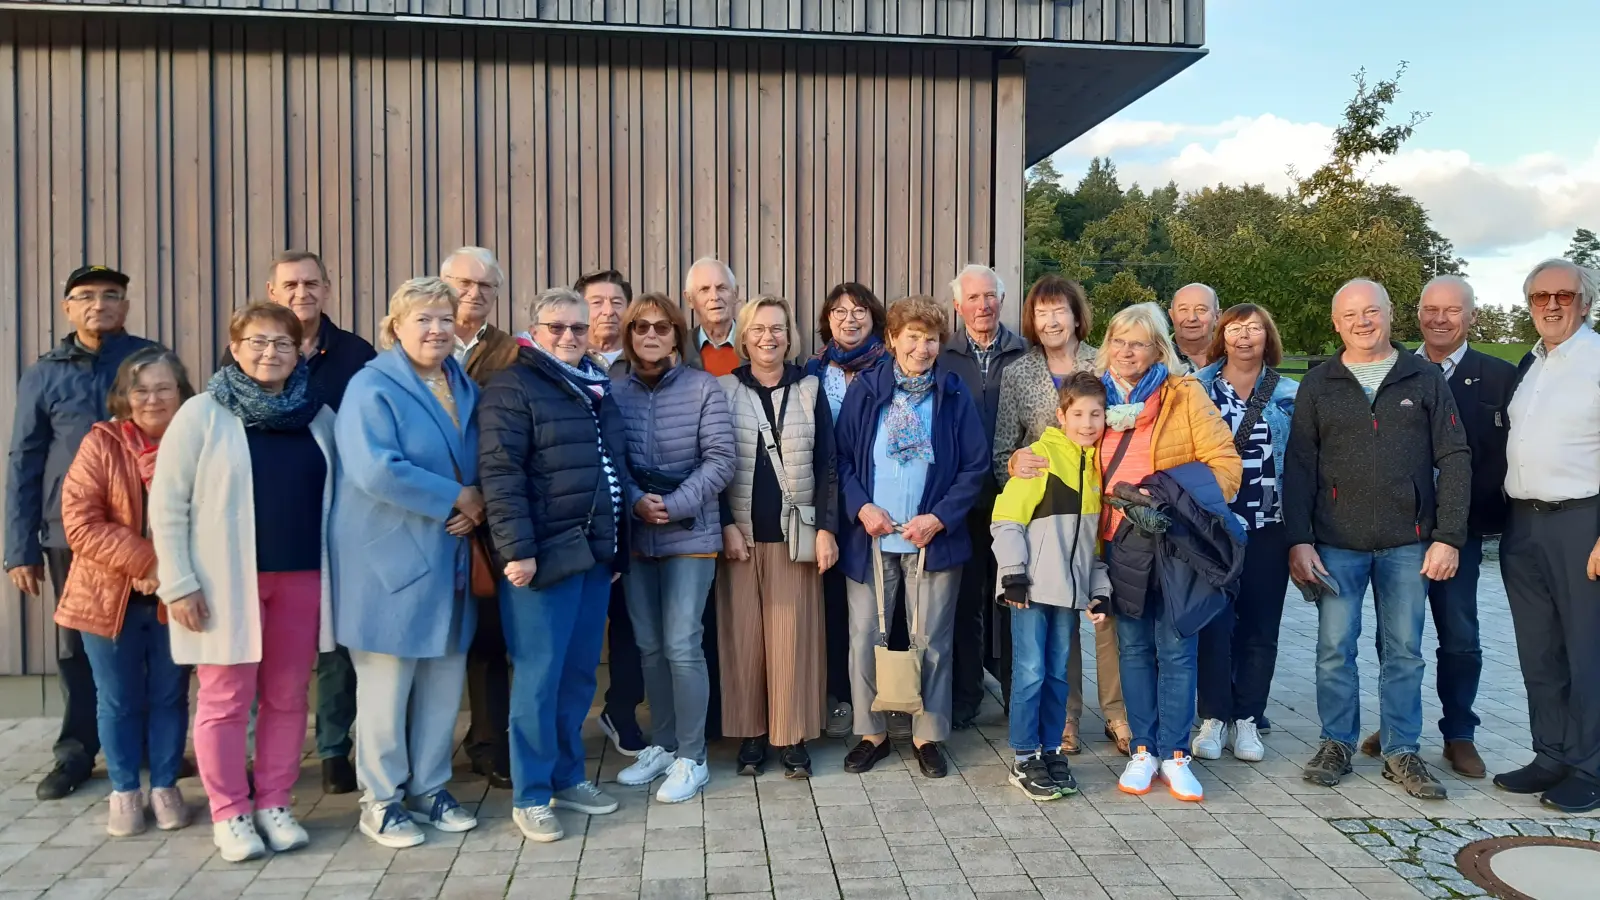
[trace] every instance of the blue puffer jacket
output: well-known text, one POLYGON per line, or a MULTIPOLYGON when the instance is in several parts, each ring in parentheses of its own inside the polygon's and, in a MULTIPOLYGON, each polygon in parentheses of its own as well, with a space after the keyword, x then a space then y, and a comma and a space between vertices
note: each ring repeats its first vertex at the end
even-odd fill
MULTIPOLYGON (((1262 418, 1268 425, 1272 441, 1275 470, 1281 480, 1284 470, 1285 455, 1299 383, 1280 373, 1280 377, 1269 402, 1262 410, 1262 418)), ((1220 375, 1225 358, 1217 361, 1195 373, 1195 377, 1199 380, 1209 396, 1214 383, 1220 375)), ((1267 371, 1264 366, 1255 384, 1258 388, 1267 371)))
POLYGON ((721 552, 723 546, 718 497, 733 477, 736 451, 727 396, 714 375, 679 364, 663 374, 652 389, 632 371, 613 375, 613 394, 621 411, 626 429, 627 462, 635 476, 627 498, 629 511, 645 492, 639 484, 639 470, 645 467, 688 477, 672 492, 662 495, 670 520, 665 526, 632 521, 631 549, 639 556, 658 557, 721 552))

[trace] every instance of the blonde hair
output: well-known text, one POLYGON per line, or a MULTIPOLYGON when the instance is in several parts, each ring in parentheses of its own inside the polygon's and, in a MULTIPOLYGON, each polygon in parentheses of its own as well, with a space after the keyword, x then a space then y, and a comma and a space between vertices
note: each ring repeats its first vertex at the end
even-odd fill
POLYGON ((734 333, 734 347, 739 358, 748 362, 750 358, 743 338, 759 309, 769 307, 779 308, 784 312, 788 348, 784 359, 793 359, 797 354, 798 347, 793 310, 788 301, 775 295, 759 295, 740 309, 736 319, 734 333))
POLYGON ((392 348, 398 341, 394 326, 417 308, 434 305, 447 306, 453 313, 458 301, 458 295, 454 288, 437 277, 420 277, 408 280, 399 287, 390 298, 388 313, 379 323, 378 334, 380 347, 385 350, 392 348))
POLYGON ((1159 305, 1153 302, 1144 302, 1122 309, 1111 318, 1107 326, 1104 338, 1096 356, 1096 368, 1098 373, 1103 374, 1110 368, 1112 338, 1122 332, 1134 330, 1142 331, 1157 350, 1157 361, 1165 364, 1172 375, 1182 374, 1184 370, 1172 342, 1167 318, 1159 305))

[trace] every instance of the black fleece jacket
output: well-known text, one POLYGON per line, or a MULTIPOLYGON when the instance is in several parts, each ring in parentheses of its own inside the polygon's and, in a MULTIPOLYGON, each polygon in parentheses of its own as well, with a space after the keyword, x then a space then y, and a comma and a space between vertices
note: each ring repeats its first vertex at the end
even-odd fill
POLYGON ((1311 370, 1300 383, 1286 454, 1284 480, 1284 515, 1290 545, 1319 543, 1356 551, 1378 551, 1423 541, 1439 541, 1458 548, 1466 541, 1472 476, 1469 448, 1452 394, 1439 369, 1396 343, 1397 360, 1370 403, 1359 382, 1338 356, 1311 370))

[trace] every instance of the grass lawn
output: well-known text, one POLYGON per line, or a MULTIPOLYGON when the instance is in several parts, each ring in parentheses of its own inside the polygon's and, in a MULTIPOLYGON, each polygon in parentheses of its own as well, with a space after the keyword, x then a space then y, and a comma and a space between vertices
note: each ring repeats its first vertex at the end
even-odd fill
MULTIPOLYGON (((1518 365, 1531 348, 1531 343, 1506 344, 1472 343, 1472 348, 1489 355, 1509 362, 1513 365, 1518 365)), ((1306 372, 1304 359, 1286 359, 1280 369, 1282 373, 1298 376, 1306 372)), ((1408 342, 1404 345, 1413 350, 1418 346, 1418 342, 1408 342)))

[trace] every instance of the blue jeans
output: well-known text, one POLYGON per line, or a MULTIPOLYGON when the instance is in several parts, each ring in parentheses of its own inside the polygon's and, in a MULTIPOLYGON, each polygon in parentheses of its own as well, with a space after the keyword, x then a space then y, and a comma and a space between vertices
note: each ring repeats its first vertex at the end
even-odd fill
POLYGON ((545 589, 517 588, 504 581, 500 585, 501 616, 512 667, 509 745, 515 808, 548 805, 554 792, 586 781, 582 727, 594 697, 610 593, 610 565, 598 565, 545 589))
POLYGON ((1483 666, 1477 610, 1477 594, 1482 558, 1482 538, 1470 538, 1461 548, 1457 573, 1453 578, 1440 582, 1428 581, 1428 596, 1439 644, 1437 651, 1436 686, 1443 713, 1438 725, 1443 740, 1475 740, 1475 728, 1481 723, 1473 710, 1483 666))
POLYGON ((1143 619, 1117 615, 1122 689, 1132 736, 1130 746, 1136 752, 1141 746, 1161 760, 1177 752, 1189 756, 1191 727, 1195 712, 1198 675, 1197 659, 1199 636, 1181 637, 1164 612, 1164 599, 1153 588, 1147 598, 1143 619))
POLYGON ((1079 613, 1077 609, 1033 603, 1025 609, 1009 609, 1012 646, 1011 687, 1009 713, 1009 737, 1011 749, 1020 753, 1059 750, 1067 713, 1069 686, 1067 676, 1068 650, 1078 629, 1079 613))
POLYGON ((97 695, 97 724, 114 791, 139 790, 141 766, 148 756, 151 788, 175 787, 187 737, 190 669, 172 662, 168 627, 159 622, 155 605, 129 603, 121 633, 114 639, 82 632, 83 644, 92 669, 97 695))
POLYGON ((644 689, 650 705, 652 724, 652 743, 680 757, 699 762, 706 761, 705 725, 709 696, 709 674, 703 648, 703 617, 708 593, 716 575, 716 558, 674 556, 661 558, 633 558, 625 578, 627 608, 641 660, 644 689))
POLYGON ((1346 550, 1318 544, 1315 549, 1340 590, 1338 595, 1323 598, 1318 605, 1319 625, 1316 680, 1318 710, 1322 725, 1321 739, 1338 741, 1353 752, 1360 737, 1360 696, 1357 657, 1366 589, 1370 580, 1374 590, 1380 652, 1379 681, 1381 746, 1385 757, 1418 751, 1422 724, 1421 687, 1425 665, 1420 651, 1426 611, 1427 584, 1421 570, 1426 545, 1418 543, 1374 552, 1346 550))

